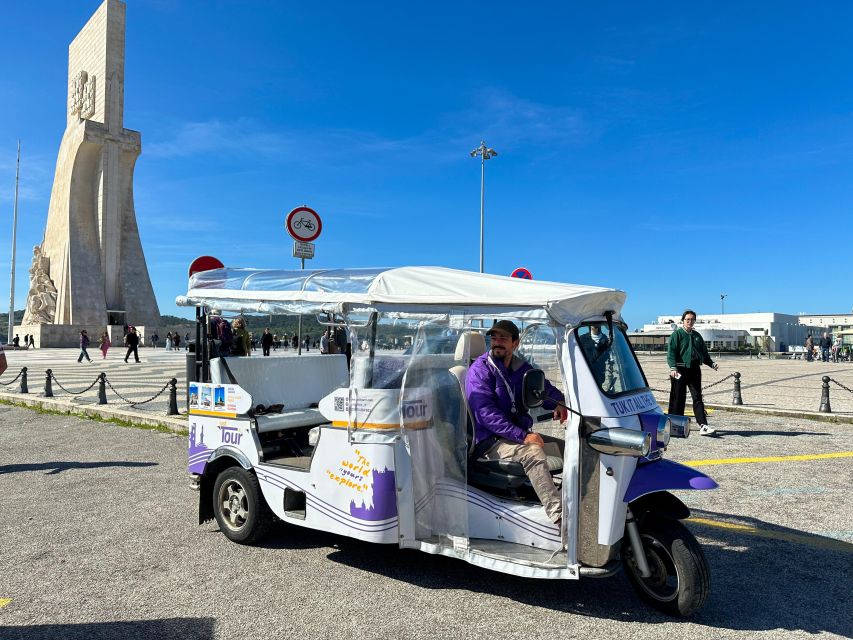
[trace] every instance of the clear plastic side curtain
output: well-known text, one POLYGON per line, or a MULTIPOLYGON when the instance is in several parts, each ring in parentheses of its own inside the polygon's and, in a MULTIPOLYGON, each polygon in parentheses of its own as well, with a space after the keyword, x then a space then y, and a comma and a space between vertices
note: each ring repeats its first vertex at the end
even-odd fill
POLYGON ((468 521, 466 412, 462 387, 457 373, 468 366, 468 348, 461 329, 452 329, 448 319, 423 321, 418 328, 411 349, 411 358, 402 383, 401 405, 402 427, 411 457, 415 531, 415 538, 419 541, 457 552, 467 550, 469 533, 468 521))

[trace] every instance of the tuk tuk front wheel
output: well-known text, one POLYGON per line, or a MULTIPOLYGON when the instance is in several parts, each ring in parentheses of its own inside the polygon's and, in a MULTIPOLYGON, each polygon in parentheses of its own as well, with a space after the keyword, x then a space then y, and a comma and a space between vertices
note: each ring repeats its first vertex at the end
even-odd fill
POLYGON ((240 467, 228 467, 217 476, 213 492, 213 511, 221 531, 228 539, 241 544, 251 544, 263 538, 268 532, 273 520, 272 514, 264 499, 256 476, 240 467))
POLYGON ((640 597, 657 609, 671 616, 689 616, 703 607, 710 590, 710 571, 702 549, 688 529, 677 520, 647 517, 640 529, 640 535, 652 575, 646 579, 641 575, 627 534, 622 545, 622 557, 627 576, 640 597))

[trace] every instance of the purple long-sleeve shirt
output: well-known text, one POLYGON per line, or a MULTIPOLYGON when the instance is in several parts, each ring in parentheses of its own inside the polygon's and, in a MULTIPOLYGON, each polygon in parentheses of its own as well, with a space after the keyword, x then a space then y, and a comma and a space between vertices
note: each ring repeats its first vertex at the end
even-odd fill
MULTIPOLYGON (((470 410, 474 418, 474 439, 478 443, 493 436, 504 438, 519 443, 523 442, 532 425, 532 419, 523 406, 522 382, 525 373, 533 367, 518 356, 514 356, 509 369, 505 367, 502 360, 490 359, 488 351, 475 360, 469 368, 466 380, 466 396, 470 410), (512 413, 513 400, 502 378, 496 371, 495 366, 502 373, 515 397, 516 413, 512 413)), ((545 400, 544 407, 553 410, 557 405, 553 400, 564 401, 564 394, 546 380, 545 385, 545 395, 551 400, 545 400)))

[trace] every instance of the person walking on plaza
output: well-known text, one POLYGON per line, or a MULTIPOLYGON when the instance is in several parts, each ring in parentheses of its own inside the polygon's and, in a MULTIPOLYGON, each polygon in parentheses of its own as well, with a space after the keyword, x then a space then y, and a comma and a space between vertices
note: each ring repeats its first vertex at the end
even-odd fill
POLYGON ((824 362, 829 362, 830 356, 830 351, 832 347, 832 340, 829 336, 828 332, 823 332, 823 336, 820 338, 819 344, 821 355, 821 360, 824 362))
POLYGON ((810 362, 813 360, 814 343, 811 334, 808 334, 807 338, 804 345, 806 354, 806 360, 810 362))
POLYGON ((30 347, 35 348, 34 339, 34 335, 32 334, 30 334, 29 339, 28 348, 30 347))
POLYGON ((181 338, 178 332, 176 331, 173 335, 173 349, 177 351, 181 350, 180 349, 181 338))
POLYGON ((173 342, 172 337, 172 333, 168 331, 165 340, 165 350, 168 351, 172 350, 173 342))
POLYGON ((689 387, 692 400, 694 416, 700 427, 700 435, 711 436, 717 431, 709 426, 702 397, 701 382, 701 365, 705 364, 717 371, 719 366, 711 360, 703 338, 694 328, 697 313, 689 309, 684 311, 681 318, 682 326, 674 331, 669 338, 667 353, 667 360, 670 370, 670 378, 671 386, 668 413, 683 416, 686 402, 686 392, 689 387))
POLYGON ((88 354, 87 350, 90 343, 90 340, 85 329, 80 331, 80 337, 79 341, 80 347, 80 353, 78 359, 78 363, 82 362, 84 356, 88 362, 92 364, 92 361, 88 354))
POLYGON ((110 347, 111 347, 111 343, 108 332, 104 331, 101 336, 99 342, 99 347, 102 353, 104 359, 106 359, 107 353, 110 347))
POLYGON ((270 356, 270 349, 273 344, 273 336, 270 331, 269 328, 265 328, 262 336, 261 341, 263 356, 270 356))
POLYGON ((834 363, 838 363, 841 355, 841 336, 836 336, 832 348, 832 359, 834 363))
POLYGON ((138 353, 139 335, 137 334, 134 326, 130 326, 125 337, 125 345, 127 346, 127 350, 124 360, 126 364, 131 354, 133 353, 136 364, 140 362, 138 353))
POLYGON ((23 341, 24 341, 24 348, 27 349, 29 348, 29 334, 25 334, 23 341))

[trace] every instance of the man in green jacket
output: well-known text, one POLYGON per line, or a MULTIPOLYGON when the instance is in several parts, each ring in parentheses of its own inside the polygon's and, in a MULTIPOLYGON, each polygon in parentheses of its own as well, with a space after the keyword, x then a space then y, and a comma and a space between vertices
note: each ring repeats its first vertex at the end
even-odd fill
POLYGON ((696 313, 688 308, 682 315, 682 327, 678 328, 669 338, 667 353, 667 362, 670 369, 671 389, 669 401, 668 413, 676 415, 684 415, 686 400, 686 391, 689 387, 692 400, 694 416, 700 427, 700 435, 713 436, 717 431, 709 426, 701 392, 701 365, 705 364, 717 371, 718 365, 711 360, 702 336, 694 330, 696 313))

